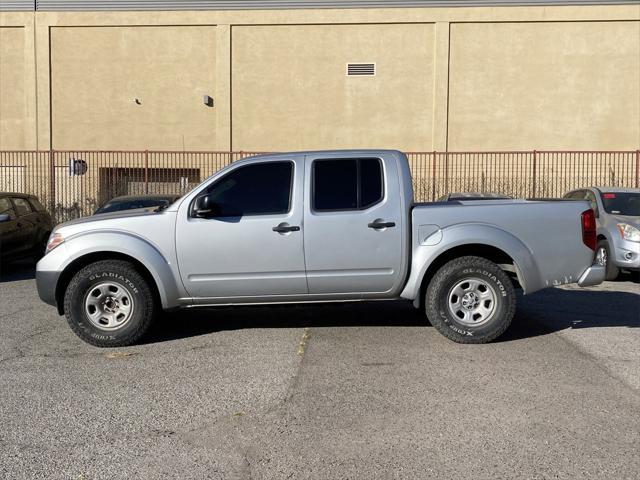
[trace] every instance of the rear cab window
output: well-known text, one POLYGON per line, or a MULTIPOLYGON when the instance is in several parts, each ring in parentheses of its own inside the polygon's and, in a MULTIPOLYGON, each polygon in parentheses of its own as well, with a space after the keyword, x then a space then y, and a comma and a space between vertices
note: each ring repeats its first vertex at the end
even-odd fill
POLYGON ((607 213, 615 215, 630 216, 640 216, 640 193, 630 192, 605 192, 601 194, 601 198, 604 209, 607 213))
POLYGON ((364 210, 382 201, 384 197, 384 191, 382 165, 381 159, 376 158, 348 158, 344 159, 316 159, 312 165, 312 209, 319 212, 337 211, 364 210))

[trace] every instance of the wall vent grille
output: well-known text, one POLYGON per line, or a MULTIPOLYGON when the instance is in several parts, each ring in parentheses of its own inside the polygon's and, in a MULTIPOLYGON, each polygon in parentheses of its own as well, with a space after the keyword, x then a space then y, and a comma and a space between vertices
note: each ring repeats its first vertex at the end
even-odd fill
POLYGON ((347 76, 376 76, 376 63, 347 63, 347 76))

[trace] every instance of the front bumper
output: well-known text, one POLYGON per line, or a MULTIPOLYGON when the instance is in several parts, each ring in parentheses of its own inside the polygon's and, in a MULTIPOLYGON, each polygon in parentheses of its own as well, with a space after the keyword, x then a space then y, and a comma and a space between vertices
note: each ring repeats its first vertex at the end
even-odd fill
POLYGON ((36 284, 39 297, 44 302, 50 305, 57 307, 56 294, 56 288, 60 274, 60 272, 54 271, 44 271, 36 270, 36 284))
POLYGON ((594 264, 586 269, 583 273, 578 280, 578 285, 582 287, 594 286, 600 284, 605 280, 606 272, 606 268, 600 265, 594 264))
POLYGON ((613 243, 613 253, 612 251, 613 263, 619 268, 635 270, 640 269, 640 243, 621 239, 615 239, 613 243))

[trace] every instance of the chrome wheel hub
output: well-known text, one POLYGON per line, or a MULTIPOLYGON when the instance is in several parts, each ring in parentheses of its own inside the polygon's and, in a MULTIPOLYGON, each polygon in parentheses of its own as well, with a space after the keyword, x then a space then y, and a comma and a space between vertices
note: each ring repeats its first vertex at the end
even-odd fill
POLYGON ((597 249, 595 260, 597 264, 602 266, 606 266, 607 262, 607 252, 605 248, 601 247, 597 249))
POLYGON ((466 278, 456 283, 450 290, 448 296, 448 307, 449 311, 458 322, 470 326, 479 326, 489 321, 495 312, 497 300, 497 296, 493 287, 480 278, 466 278))
POLYGON ((105 282, 92 287, 88 292, 85 298, 85 312, 89 320, 93 325, 102 330, 115 330, 124 326, 131 318, 134 308, 134 301, 128 289, 119 283, 111 282, 105 282))

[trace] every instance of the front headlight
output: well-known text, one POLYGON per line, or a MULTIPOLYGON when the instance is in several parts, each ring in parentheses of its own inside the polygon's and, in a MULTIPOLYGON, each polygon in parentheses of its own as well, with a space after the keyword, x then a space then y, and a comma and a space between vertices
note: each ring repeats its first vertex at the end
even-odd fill
POLYGON ((45 255, 58 246, 64 242, 64 237, 59 233, 54 233, 49 237, 48 242, 45 251, 45 255))
POLYGON ((624 223, 618 223, 617 226, 620 233, 625 240, 636 242, 640 242, 640 229, 628 224, 624 223))

